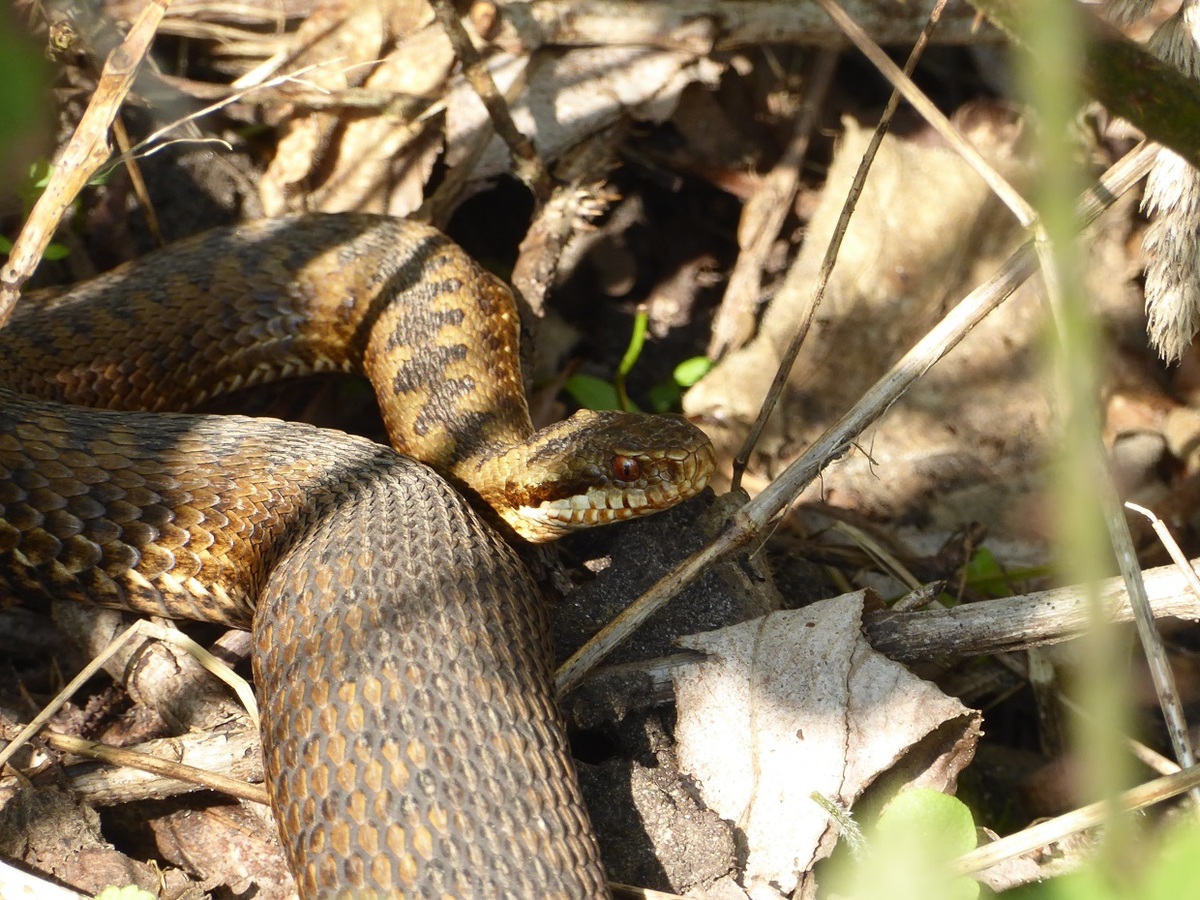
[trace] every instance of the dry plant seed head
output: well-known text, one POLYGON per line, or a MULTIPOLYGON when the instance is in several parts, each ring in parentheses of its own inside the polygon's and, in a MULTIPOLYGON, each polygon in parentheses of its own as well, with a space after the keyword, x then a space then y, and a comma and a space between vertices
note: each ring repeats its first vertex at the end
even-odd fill
POLYGON ((1118 26, 1133 22, 1147 15, 1154 6, 1153 0, 1108 0, 1104 6, 1104 17, 1118 26))
MULTIPOLYGON (((1200 328, 1200 172, 1173 152, 1163 147, 1149 176, 1142 208, 1152 218, 1143 242, 1146 259, 1146 305, 1150 339, 1167 362, 1179 360, 1200 328)), ((1148 45, 1153 53, 1194 80, 1200 80, 1200 56, 1196 45, 1200 37, 1200 3, 1188 0, 1181 9, 1158 29, 1148 45)))

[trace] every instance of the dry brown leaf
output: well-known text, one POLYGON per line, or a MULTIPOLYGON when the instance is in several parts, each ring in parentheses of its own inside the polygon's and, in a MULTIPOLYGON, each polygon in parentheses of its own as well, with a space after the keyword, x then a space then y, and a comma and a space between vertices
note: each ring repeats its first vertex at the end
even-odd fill
MULTIPOLYGON (((670 115, 684 86, 696 81, 714 85, 722 67, 717 63, 688 54, 643 47, 596 47, 568 51, 552 58, 539 58, 532 68, 527 57, 507 57, 493 64, 493 76, 502 92, 509 93, 518 79, 525 76, 529 81, 511 107, 518 128, 535 143, 543 158, 550 160, 628 114, 639 119, 661 121, 670 115)), ((458 82, 448 98, 448 164, 455 165, 470 152, 479 136, 491 134, 484 106, 466 84, 458 82)), ((511 170, 508 150, 499 138, 492 136, 471 177, 480 185, 511 170)))
MULTIPOLYGON (((328 212, 347 211, 375 211, 404 217, 420 207, 425 197, 425 186, 442 147, 440 122, 413 122, 405 116, 384 112, 348 115, 336 146, 331 148, 332 172, 306 199, 306 205, 328 212)), ((445 32, 431 23, 408 37, 376 67, 364 85, 369 89, 408 97, 437 96, 455 63, 445 32)))
POLYGON ((789 895, 812 865, 829 853, 835 838, 827 812, 810 797, 815 792, 849 809, 865 788, 900 761, 911 747, 952 720, 961 720, 961 729, 943 729, 942 757, 929 767, 944 784, 970 762, 978 734, 978 715, 870 647, 861 634, 864 592, 857 592, 680 641, 686 646, 706 653, 709 659, 674 676, 678 713, 676 732, 680 768, 696 777, 704 802, 721 816, 736 823, 747 843, 747 860, 743 884, 755 900, 789 895))
MULTIPOLYGON (((963 160, 941 143, 919 135, 914 138, 886 137, 869 175, 816 320, 759 449, 770 472, 844 413, 953 303, 994 272, 1021 236, 1014 220, 963 160)), ((1049 389, 1038 365, 1044 313, 1032 292, 1026 290, 992 314, 861 439, 861 447, 827 470, 807 496, 881 517, 932 517, 948 529, 975 519, 1001 531, 1028 532, 1026 509, 1011 502, 1015 491, 1028 491, 1050 419, 1049 389), (930 497, 944 503, 931 509, 930 497)), ((706 423, 719 441, 722 428, 739 440, 758 409, 788 341, 806 312, 814 281, 850 181, 870 134, 849 121, 804 243, 786 283, 765 312, 757 339, 726 358, 684 398, 684 411, 706 423)), ((961 128, 1006 177, 1021 185, 1026 164, 1018 148, 1022 128, 1002 106, 970 106, 956 117, 961 128)))
MULTIPOLYGON (((290 41, 291 56, 290 71, 301 72, 304 83, 321 90, 333 92, 365 84, 394 38, 393 28, 416 27, 421 17, 412 2, 392 3, 382 0, 324 0, 295 32, 290 41)), ((327 181, 329 156, 334 153, 335 133, 344 119, 340 112, 305 110, 286 120, 273 160, 264 176, 260 189, 264 209, 269 216, 296 210, 301 203, 309 209, 312 205, 302 196, 314 183, 327 181)))

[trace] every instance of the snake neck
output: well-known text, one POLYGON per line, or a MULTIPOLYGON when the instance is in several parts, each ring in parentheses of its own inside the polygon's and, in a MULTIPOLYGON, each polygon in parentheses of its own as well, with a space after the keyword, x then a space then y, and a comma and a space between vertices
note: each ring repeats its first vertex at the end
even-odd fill
POLYGON ((0 335, 0 384, 49 400, 121 410, 188 410, 228 391, 313 372, 358 371, 371 380, 393 448, 433 467, 481 500, 520 536, 533 541, 551 540, 572 529, 610 522, 671 505, 703 488, 713 467, 712 447, 702 433, 686 423, 650 416, 587 413, 533 434, 519 362, 520 321, 512 292, 444 235, 424 225, 381 216, 338 214, 278 219, 205 233, 75 288, 61 298, 39 307, 22 306, 0 335))
POLYGON ((526 444, 533 433, 519 363, 520 321, 510 289, 441 235, 430 230, 427 245, 390 276, 398 284, 381 284, 377 311, 369 307, 358 314, 368 331, 360 359, 352 361, 374 384, 384 421, 393 446, 477 490, 483 461, 526 444))

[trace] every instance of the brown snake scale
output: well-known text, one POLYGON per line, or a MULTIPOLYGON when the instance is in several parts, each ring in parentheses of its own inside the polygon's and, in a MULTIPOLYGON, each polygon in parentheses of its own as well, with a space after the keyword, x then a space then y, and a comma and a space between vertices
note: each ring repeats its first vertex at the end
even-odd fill
POLYGON ((533 435, 517 362, 518 323, 509 291, 433 229, 380 216, 305 216, 211 232, 93 280, 46 304, 25 303, 0 335, 0 600, 75 599, 138 611, 253 628, 268 788, 287 856, 302 896, 584 898, 608 896, 603 874, 552 694, 547 612, 524 566, 498 529, 545 541, 567 529, 661 509, 700 490, 712 469, 712 446, 681 419, 583 414, 533 435), (394 447, 438 470, 359 437, 277 420, 167 414, 248 384, 322 370, 359 370, 372 379, 394 447), (65 403, 153 412, 85 410, 65 403))

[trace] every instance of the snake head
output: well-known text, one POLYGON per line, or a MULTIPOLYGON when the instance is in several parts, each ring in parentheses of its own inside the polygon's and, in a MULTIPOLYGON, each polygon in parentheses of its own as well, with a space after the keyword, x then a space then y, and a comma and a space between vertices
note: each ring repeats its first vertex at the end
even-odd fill
POLYGON ((682 417, 581 410, 568 419, 538 431, 524 443, 481 463, 478 493, 523 539, 536 543, 552 541, 571 531, 617 522, 665 510, 699 493, 708 483, 715 468, 715 453, 708 436, 682 417))

